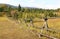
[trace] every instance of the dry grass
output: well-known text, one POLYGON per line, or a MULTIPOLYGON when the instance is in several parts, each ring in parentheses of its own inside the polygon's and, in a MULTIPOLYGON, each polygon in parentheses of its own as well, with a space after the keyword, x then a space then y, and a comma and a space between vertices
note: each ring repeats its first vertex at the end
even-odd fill
POLYGON ((1 22, 6 21, 7 21, 7 18, 5 17, 0 17, 0 21, 3 21, 1 22))
POLYGON ((48 22, 49 27, 54 28, 56 28, 60 30, 60 18, 55 18, 57 19, 49 19, 48 22))
POLYGON ((17 25, 14 23, 9 22, 7 19, 8 18, 2 17, 0 17, 0 39, 38 39, 38 37, 37 36, 32 34, 32 33, 27 30, 27 32, 25 28, 20 28, 20 25, 17 24, 17 25))
MULTIPOLYGON (((48 26, 51 28, 56 28, 60 30, 60 18, 55 18, 57 19, 48 19, 48 20, 47 23, 48 21, 48 26)), ((38 19, 42 22, 34 22, 34 25, 37 26, 43 26, 44 22, 44 20, 40 19, 38 19)))
MULTIPOLYGON (((43 30, 43 33, 51 36, 56 37, 60 39, 60 18, 57 18, 53 19, 48 19, 48 24, 49 28, 53 29, 52 32, 48 32, 45 30, 43 30), (57 32, 55 33, 53 33, 53 30, 57 32)), ((39 27, 42 27, 44 22, 43 20, 40 22, 36 22, 33 24, 39 27)), ((38 29, 38 31, 39 31, 39 30, 38 29)))
MULTIPOLYGON (((11 22, 7 20, 7 18, 6 17, 0 17, 0 39, 39 39, 37 35, 35 35, 30 32, 29 28, 28 29, 25 27, 26 25, 23 24, 24 27, 22 29, 20 24, 16 24, 16 23, 14 23, 13 21, 11 22), (13 22, 13 23, 12 23, 13 22)), ((48 24, 50 28, 56 28, 57 30, 60 30, 60 18, 57 18, 57 19, 50 19, 48 20, 48 24)), ((44 34, 47 34, 52 36, 60 38, 60 33, 55 34, 46 31, 44 30, 43 32, 44 34)), ((34 25, 40 27, 43 25, 44 21, 41 19, 41 22, 34 22, 34 25)), ((30 27, 31 30, 37 30, 39 32, 41 31, 39 29, 35 29, 35 28, 30 27)), ((47 39, 46 37, 43 37, 41 39, 45 39, 45 38, 47 39)), ((40 20, 40 19, 39 19, 40 20)))

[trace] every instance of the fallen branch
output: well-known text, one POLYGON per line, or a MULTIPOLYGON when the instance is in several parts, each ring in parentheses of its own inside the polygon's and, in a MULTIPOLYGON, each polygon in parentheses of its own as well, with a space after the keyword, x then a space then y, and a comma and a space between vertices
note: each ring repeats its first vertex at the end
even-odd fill
POLYGON ((53 36, 45 35, 40 33, 40 36, 46 37, 52 39, 57 39, 59 38, 51 37, 53 36))

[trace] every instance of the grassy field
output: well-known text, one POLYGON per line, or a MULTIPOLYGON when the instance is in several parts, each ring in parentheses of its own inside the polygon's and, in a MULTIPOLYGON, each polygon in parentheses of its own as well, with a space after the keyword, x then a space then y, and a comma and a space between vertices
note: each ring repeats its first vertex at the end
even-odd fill
MULTIPOLYGON (((39 39, 39 37, 36 35, 30 32, 29 28, 27 28, 25 24, 21 24, 23 25, 15 23, 14 21, 10 20, 6 17, 0 17, 0 39, 39 39), (23 28, 22 29, 22 27, 23 27, 23 28)), ((55 18, 57 19, 48 19, 48 23, 49 27, 53 29, 60 30, 60 18, 55 18)), ((54 34, 52 32, 48 32, 44 30, 43 33, 46 34, 56 37, 60 39, 60 32, 58 32, 54 34)), ((40 27, 43 25, 44 22, 41 18, 41 22, 34 22, 34 25, 40 27)), ((40 29, 38 29, 30 27, 31 30, 37 30, 39 33, 40 29)), ((40 38, 42 39, 48 39, 50 38, 42 37, 40 38)))
MULTIPOLYGON (((48 22, 47 20, 49 28, 53 29, 52 30, 52 32, 48 32, 45 30, 42 32, 45 34, 52 35, 50 36, 58 37, 60 39, 60 18, 56 18, 52 19, 48 19, 48 22), (53 31, 56 31, 56 33, 53 33, 53 31)), ((35 22, 34 25, 40 27, 42 27, 44 23, 44 20, 41 20, 41 22, 35 22)))
MULTIPOLYGON (((51 28, 58 28, 56 29, 60 30, 60 18, 55 18, 53 19, 48 19, 47 23, 48 21, 48 26, 51 28)), ((34 22, 34 25, 37 26, 43 26, 44 22, 44 20, 42 19, 38 19, 41 21, 39 22, 34 22)))
POLYGON ((0 39, 38 39, 38 37, 34 35, 24 28, 20 28, 20 25, 13 22, 13 23, 9 21, 8 21, 6 17, 0 17, 0 39))

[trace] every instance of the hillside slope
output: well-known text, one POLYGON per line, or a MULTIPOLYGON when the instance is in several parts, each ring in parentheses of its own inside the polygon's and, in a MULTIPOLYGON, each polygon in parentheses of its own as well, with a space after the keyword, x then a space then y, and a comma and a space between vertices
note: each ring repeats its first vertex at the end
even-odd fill
POLYGON ((27 30, 26 32, 26 29, 22 28, 19 27, 21 26, 17 24, 13 22, 13 23, 9 21, 8 20, 6 17, 0 17, 0 39, 38 39, 38 36, 34 35, 30 32, 27 30))

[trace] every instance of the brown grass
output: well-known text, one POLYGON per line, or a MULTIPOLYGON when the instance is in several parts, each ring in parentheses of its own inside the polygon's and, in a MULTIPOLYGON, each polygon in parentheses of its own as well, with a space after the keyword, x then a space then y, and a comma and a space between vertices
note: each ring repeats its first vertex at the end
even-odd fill
MULTIPOLYGON (((21 25, 19 24, 17 24, 13 22, 13 23, 9 21, 8 21, 6 17, 0 17, 0 39, 39 39, 38 36, 31 33, 30 30, 26 29, 25 27, 21 28, 21 25)), ((48 20, 48 24, 50 28, 56 28, 58 31, 60 28, 60 18, 56 18, 58 19, 50 19, 48 20)), ((42 19, 41 22, 35 22, 34 24, 35 26, 39 26, 39 27, 43 25, 44 21, 42 19)), ((44 33, 44 32, 49 35, 53 36, 57 35, 55 36, 60 38, 60 35, 58 34, 53 34, 49 32, 46 33, 46 31, 42 32, 44 33)), ((47 37, 43 37, 40 39, 45 39, 47 37)), ((34 29, 38 31, 40 30, 38 29, 34 29)), ((24 27, 25 25, 23 24, 24 27)), ((33 28, 32 27, 32 29, 33 29, 33 28)))
POLYGON ((30 32, 28 31, 30 30, 26 30, 25 28, 20 28, 21 26, 20 25, 13 22, 13 23, 8 21, 6 17, 0 17, 0 39, 37 39, 39 38, 35 35, 34 35, 30 32))

